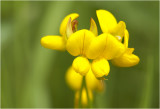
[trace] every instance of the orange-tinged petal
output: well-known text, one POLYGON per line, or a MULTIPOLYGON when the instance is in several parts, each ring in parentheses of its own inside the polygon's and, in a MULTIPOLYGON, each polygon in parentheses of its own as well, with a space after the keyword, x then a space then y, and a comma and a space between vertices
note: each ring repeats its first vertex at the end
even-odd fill
POLYGON ((96 84, 97 84, 96 92, 97 90, 97 92, 101 92, 104 91, 105 87, 105 85, 103 84, 105 84, 103 80, 98 80, 96 84))
POLYGON ((44 36, 46 37, 42 37, 41 40, 41 44, 43 47, 55 50, 65 50, 65 43, 63 37, 59 36, 44 36))
POLYGON ((117 25, 117 22, 115 18, 112 14, 113 13, 108 12, 110 11, 102 10, 97 10, 96 12, 99 22, 101 28, 104 33, 106 33, 110 31, 112 29, 117 25))
POLYGON ((71 22, 71 18, 69 18, 66 29, 66 37, 64 38, 68 39, 71 34, 73 34, 72 26, 71 22))
POLYGON ((66 31, 67 24, 70 18, 71 18, 71 22, 80 16, 78 15, 80 14, 74 13, 67 15, 63 20, 60 26, 60 33, 63 37, 64 35, 65 37, 66 31))

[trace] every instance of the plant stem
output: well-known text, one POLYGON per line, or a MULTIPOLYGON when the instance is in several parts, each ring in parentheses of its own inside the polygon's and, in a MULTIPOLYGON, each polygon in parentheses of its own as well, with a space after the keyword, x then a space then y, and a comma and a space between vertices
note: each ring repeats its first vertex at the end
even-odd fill
POLYGON ((85 82, 85 76, 83 76, 81 88, 79 94, 79 104, 78 104, 80 109, 81 107, 82 109, 82 102, 81 104, 82 98, 82 92, 85 82))
POLYGON ((87 87, 87 82, 85 80, 84 88, 85 86, 87 96, 88 106, 86 107, 91 108, 92 108, 92 102, 89 95, 89 91, 87 87))

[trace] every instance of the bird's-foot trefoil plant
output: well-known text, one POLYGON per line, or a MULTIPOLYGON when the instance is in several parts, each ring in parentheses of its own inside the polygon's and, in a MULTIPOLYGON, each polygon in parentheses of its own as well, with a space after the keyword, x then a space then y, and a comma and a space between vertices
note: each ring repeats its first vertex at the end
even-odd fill
POLYGON ((71 67, 67 70, 66 75, 66 81, 69 86, 75 91, 75 95, 74 106, 78 108, 79 107, 92 107, 93 95, 93 91, 99 92, 104 90, 104 84, 103 80, 106 80, 106 76, 109 74, 110 70, 109 60, 115 65, 121 67, 130 67, 138 64, 140 60, 139 57, 133 54, 134 48, 128 48, 129 34, 125 22, 121 21, 117 23, 116 19, 109 11, 103 10, 97 10, 96 12, 98 19, 102 32, 99 36, 98 33, 97 26, 95 22, 91 17, 90 22, 90 29, 83 29, 79 30, 77 29, 78 21, 75 19, 80 16, 76 13, 72 13, 65 17, 60 26, 60 32, 61 36, 53 35, 55 36, 48 36, 42 37, 41 41, 41 45, 47 48, 55 50, 63 50, 61 51, 67 50, 71 55, 77 57, 73 61, 71 67))

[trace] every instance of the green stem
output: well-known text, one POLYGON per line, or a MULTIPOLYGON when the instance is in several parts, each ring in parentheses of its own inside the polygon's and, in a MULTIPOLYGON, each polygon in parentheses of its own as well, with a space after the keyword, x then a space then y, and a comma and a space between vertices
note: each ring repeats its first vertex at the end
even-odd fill
POLYGON ((88 102, 88 106, 86 107, 91 108, 92 108, 92 102, 89 96, 89 91, 87 87, 87 82, 85 80, 85 85, 84 86, 86 90, 87 98, 88 102))
POLYGON ((79 101, 78 105, 80 105, 77 107, 82 108, 82 102, 81 104, 82 98, 82 92, 85 82, 85 76, 83 76, 82 83, 79 95, 79 101))

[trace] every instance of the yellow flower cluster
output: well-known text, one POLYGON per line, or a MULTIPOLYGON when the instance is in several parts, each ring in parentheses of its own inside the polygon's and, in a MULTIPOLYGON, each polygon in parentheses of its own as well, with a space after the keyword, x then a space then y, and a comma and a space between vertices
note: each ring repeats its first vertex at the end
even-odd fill
MULTIPOLYGON (((61 24, 60 28, 60 32, 61 36, 48 36, 42 37, 41 41, 41 45, 45 47, 46 48, 57 50, 67 50, 72 56, 76 56, 76 57, 73 62, 71 67, 69 68, 67 72, 66 77, 67 82, 71 88, 73 88, 78 94, 81 87, 82 81, 82 77, 85 76, 86 78, 86 82, 88 89, 88 90, 103 89, 102 85, 100 80, 105 78, 109 73, 110 72, 110 68, 108 60, 111 60, 112 63, 117 66, 122 67, 130 67, 135 65, 139 63, 140 60, 139 57, 134 54, 133 55, 134 48, 128 48, 129 35, 125 22, 121 21, 117 22, 116 18, 108 11, 104 10, 97 10, 96 12, 101 29, 103 33, 99 35, 95 21, 91 18, 90 23, 90 28, 88 31, 87 29, 77 30, 77 25, 78 23, 76 19, 80 16, 76 13, 73 13, 65 17, 61 24)), ((84 105, 87 101, 85 99, 86 91, 84 88, 82 91, 82 96, 85 102, 84 105)), ((92 94, 89 94, 90 99, 93 99, 92 94)), ((76 93, 75 98, 79 98, 76 93)))

